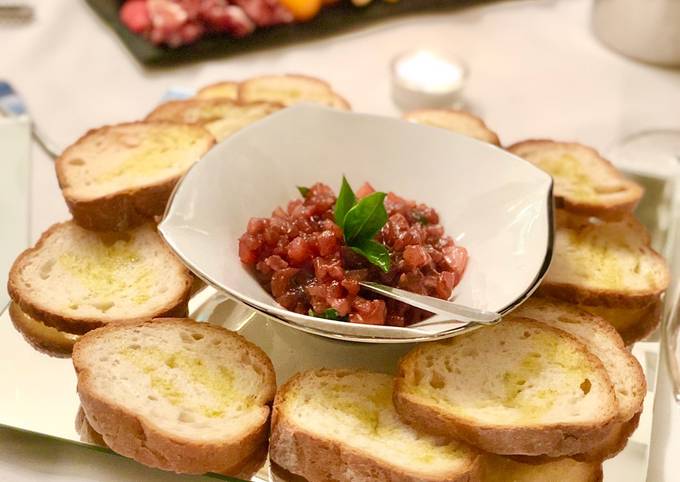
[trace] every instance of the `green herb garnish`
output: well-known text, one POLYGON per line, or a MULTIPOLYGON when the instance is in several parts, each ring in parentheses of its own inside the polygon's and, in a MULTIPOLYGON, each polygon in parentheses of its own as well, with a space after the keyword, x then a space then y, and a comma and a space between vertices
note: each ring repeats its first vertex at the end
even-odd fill
POLYGON ((370 262, 385 272, 390 270, 390 257, 387 248, 373 239, 380 231, 387 221, 388 217, 384 205, 385 193, 375 192, 358 201, 351 187, 343 175, 341 188, 336 203, 334 213, 336 224, 342 228, 346 244, 355 252, 363 256, 370 262))
POLYGON ((379 267, 382 271, 387 272, 390 268, 390 257, 389 252, 385 246, 373 240, 369 239, 364 241, 356 246, 351 246, 351 249, 355 252, 363 256, 373 264, 379 267))
POLYGON ((308 315, 329 320, 340 321, 348 321, 348 316, 340 316, 338 312, 334 308, 330 308, 321 313, 317 313, 311 309, 308 311, 308 315))
POLYGON ((344 230, 345 220, 347 214, 356 203, 356 197, 352 189, 344 176, 343 175, 341 187, 339 192, 334 211, 335 223, 344 230))
POLYGON ((387 221, 387 213, 384 206, 384 200, 387 194, 380 192, 376 192, 364 198, 352 207, 347 213, 345 217, 343 230, 346 242, 351 246, 355 246, 364 241, 369 240, 376 236, 387 221))
POLYGON ((297 186, 297 188, 303 198, 306 198, 310 190, 308 187, 301 186, 297 186))

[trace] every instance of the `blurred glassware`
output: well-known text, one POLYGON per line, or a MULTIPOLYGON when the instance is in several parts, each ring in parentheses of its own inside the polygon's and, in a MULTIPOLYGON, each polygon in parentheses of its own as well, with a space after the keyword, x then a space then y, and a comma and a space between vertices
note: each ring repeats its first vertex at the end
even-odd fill
POLYGON ((592 24, 594 33, 603 43, 626 56, 646 62, 668 66, 680 66, 680 0, 594 0, 592 14, 592 24))

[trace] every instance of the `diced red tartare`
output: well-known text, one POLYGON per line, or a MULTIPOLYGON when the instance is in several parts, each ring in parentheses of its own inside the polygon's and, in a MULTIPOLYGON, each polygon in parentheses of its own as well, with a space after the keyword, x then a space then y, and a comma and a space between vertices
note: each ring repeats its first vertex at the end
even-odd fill
MULTIPOLYGON (((390 192, 384 202, 389 219, 374 239, 386 247, 390 254, 390 268, 386 273, 349 248, 345 243, 342 230, 334 221, 334 209, 336 197, 332 189, 324 184, 318 183, 310 187, 304 198, 291 201, 286 208, 276 208, 270 218, 251 218, 247 230, 239 240, 239 255, 242 262, 253 269, 258 281, 284 308, 303 314, 316 314, 322 316, 330 310, 340 318, 356 323, 398 326, 407 326, 431 315, 427 312, 364 290, 360 290, 359 281, 372 281, 447 300, 456 285, 460 282, 466 267, 468 256, 466 249, 456 245, 453 239, 445 234, 436 211, 426 205, 404 199, 390 192)), ((370 194, 374 191, 368 183, 356 192, 358 199, 370 194)))

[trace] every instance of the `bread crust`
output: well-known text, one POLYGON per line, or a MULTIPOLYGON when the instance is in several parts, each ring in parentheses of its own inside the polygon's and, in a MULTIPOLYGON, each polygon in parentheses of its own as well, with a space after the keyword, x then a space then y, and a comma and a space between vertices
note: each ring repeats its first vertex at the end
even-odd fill
MULTIPOLYGON (((638 427, 642 411, 640 411, 629 420, 619 424, 618 428, 612 432, 611 436, 599 447, 587 452, 579 454, 575 454, 569 457, 577 461, 586 463, 599 464, 617 455, 625 448, 630 437, 638 427)), ((540 464, 547 463, 566 457, 529 456, 511 455, 510 458, 519 462, 527 464, 540 464)))
MULTIPOLYGON (((400 482, 474 482, 479 480, 480 463, 479 456, 476 456, 464 473, 449 474, 445 477, 432 477, 416 472, 408 472, 401 468, 375 459, 371 456, 332 440, 320 437, 294 424, 286 415, 285 406, 286 398, 306 373, 297 374, 280 388, 275 399, 272 416, 272 432, 270 440, 270 459, 282 468, 294 474, 299 475, 311 481, 358 482, 377 482, 381 481, 400 482)), ((317 372, 336 372, 338 370, 318 370, 317 372)), ((360 370, 341 370, 347 373, 357 372, 360 370)))
POLYGON ((226 98, 234 100, 238 99, 238 88, 240 83, 235 81, 221 81, 206 85, 199 89, 198 90, 195 97, 198 98, 226 98), (210 92, 210 90, 217 88, 221 88, 224 87, 231 87, 235 89, 236 96, 232 97, 222 97, 210 95, 206 95, 206 92, 210 92))
MULTIPOLYGON (((34 253, 40 251, 51 235, 58 231, 61 227, 70 223, 69 221, 54 224, 43 233, 35 245, 21 253, 12 266, 8 279, 8 292, 11 298, 20 308, 24 313, 46 325, 67 333, 80 335, 113 322, 132 322, 165 317, 182 317, 188 315, 188 306, 193 278, 189 269, 183 266, 183 280, 184 288, 179 297, 169 301, 166 305, 143 317, 123 318, 110 321, 99 318, 85 317, 75 317, 57 313, 52 311, 38 300, 33 299, 27 295, 18 283, 19 272, 29 257, 34 253)), ((164 242, 161 248, 174 256, 174 254, 164 242)))
POLYGON ((662 297, 658 296, 653 302, 646 307, 640 317, 636 320, 622 324, 613 319, 609 319, 605 314, 597 309, 602 307, 590 305, 582 305, 581 308, 595 315, 603 318, 616 329, 622 338, 625 345, 630 346, 636 342, 643 340, 650 336, 658 327, 661 321, 663 309, 663 304, 662 297))
MULTIPOLYGON (((611 402, 611 409, 601 417, 600 421, 589 423, 560 423, 512 427, 490 424, 481 425, 472 420, 446 412, 435 405, 422 402, 414 395, 407 393, 405 377, 411 365, 423 349, 423 345, 418 346, 402 358, 395 382, 394 399, 395 408, 404 421, 427 433, 458 438, 486 452, 502 455, 521 455, 536 456, 545 455, 553 457, 569 456, 593 450, 607 440, 618 427, 618 408, 614 388, 601 361, 591 353, 587 349, 577 338, 561 330, 539 323, 546 330, 551 331, 578 344, 583 355, 606 376, 609 381, 608 391, 611 402)), ((538 323, 533 320, 522 318, 515 318, 512 323, 538 323)))
POLYGON ((497 133, 491 130, 482 119, 466 111, 449 108, 440 108, 436 109, 419 109, 407 112, 401 118, 414 122, 417 122, 418 117, 423 114, 434 112, 446 112, 454 114, 461 117, 465 117, 475 122, 480 127, 484 129, 486 134, 484 141, 500 147, 501 143, 497 133))
MULTIPOLYGON (((107 132, 118 127, 138 125, 148 125, 150 122, 139 121, 105 126, 88 131, 64 151, 55 162, 55 166, 58 182, 65 200, 75 222, 86 229, 100 231, 120 231, 138 226, 164 213, 169 198, 181 175, 174 176, 140 187, 134 187, 120 190, 116 192, 90 199, 81 199, 68 194, 65 190, 67 182, 63 171, 66 160, 71 151, 78 148, 88 140, 89 136, 102 131, 107 132)), ((194 125, 190 127, 196 131, 206 144, 203 156, 215 143, 215 139, 207 130, 200 126, 194 125)), ((178 125, 170 122, 153 122, 154 125, 162 124, 173 125, 178 125)))
MULTIPOLYGON (((255 452, 239 464, 220 473, 220 475, 231 476, 246 480, 251 479, 266 462, 268 451, 268 446, 266 443, 255 450, 255 452)), ((90 424, 81 406, 78 410, 76 417, 75 426, 76 430, 80 435, 80 440, 84 443, 105 447, 110 449, 100 434, 95 431, 90 424)))
MULTIPOLYGON (((74 347, 73 362, 78 377, 77 390, 87 420, 94 430, 101 435, 106 445, 119 454, 127 456, 145 465, 184 474, 200 474, 208 472, 218 472, 233 473, 236 468, 240 469, 266 442, 268 433, 269 409, 266 405, 266 415, 259 426, 249 432, 224 440, 209 442, 200 442, 165 431, 146 418, 99 396, 91 387, 92 372, 88 368, 82 354, 83 347, 93 340, 105 336, 107 332, 155 322, 146 322, 107 326, 83 336, 74 347)), ((233 336, 261 363, 269 368, 263 389, 265 399, 271 404, 276 388, 275 376, 271 362, 261 349, 239 335, 219 326, 200 322, 201 329, 213 330, 221 335, 233 336)), ((163 318, 155 321, 185 326, 199 324, 193 320, 182 318, 163 318)))
POLYGON ((610 175, 617 178, 625 187, 625 194, 620 195, 617 200, 607 200, 601 199, 597 202, 586 202, 555 194, 556 207, 565 209, 576 214, 587 216, 593 216, 608 220, 616 220, 628 213, 633 211, 641 199, 644 192, 643 188, 636 183, 627 179, 613 166, 611 162, 601 156, 598 151, 588 146, 574 142, 560 142, 548 139, 529 139, 509 145, 506 150, 521 157, 528 151, 533 151, 544 148, 550 148, 556 146, 567 148, 574 148, 586 150, 600 161, 602 166, 609 171, 610 175))
POLYGON ((12 301, 9 306, 9 315, 14 327, 32 347, 41 352, 50 356, 60 358, 66 358, 70 357, 75 342, 79 336, 72 334, 59 331, 40 322, 30 317, 23 312, 16 303, 12 301))
POLYGON ((210 106, 219 106, 228 105, 236 108, 241 107, 255 106, 270 107, 273 109, 281 109, 286 106, 277 102, 265 101, 257 101, 245 103, 236 99, 222 98, 217 98, 192 98, 180 100, 170 100, 159 105, 145 117, 145 121, 150 122, 174 122, 192 125, 204 126, 204 125, 222 118, 222 116, 217 116, 213 118, 200 120, 196 122, 185 122, 177 118, 177 112, 181 113, 183 106, 195 106, 200 108, 201 105, 210 106), (174 119, 170 119, 166 116, 168 112, 174 116, 174 119), (175 109, 179 106, 179 110, 175 109))
MULTIPOLYGON (((351 111, 353 106, 342 96, 333 90, 332 86, 327 82, 321 79, 311 76, 303 74, 285 73, 287 74, 275 75, 263 75, 250 78, 240 83, 238 87, 238 101, 246 103, 251 103, 254 101, 248 98, 248 84, 263 79, 269 79, 273 77, 282 77, 294 79, 301 79, 314 82, 324 86, 333 97, 336 98, 343 110, 351 111)), ((258 99, 258 101, 262 101, 265 99, 258 99)))

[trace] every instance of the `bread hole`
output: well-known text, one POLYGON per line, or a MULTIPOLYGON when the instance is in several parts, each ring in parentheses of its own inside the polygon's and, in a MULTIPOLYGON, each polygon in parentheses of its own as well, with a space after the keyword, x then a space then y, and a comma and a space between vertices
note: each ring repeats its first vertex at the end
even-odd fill
POLYGON ((102 356, 104 357, 100 357, 99 361, 104 362, 106 362, 110 359, 106 356, 102 356))
POLYGON ((72 310, 78 310, 79 306, 79 304, 75 303, 70 303, 68 307, 72 310))
POLYGON ((416 369, 413 372, 413 380, 414 384, 419 385, 421 382, 423 377, 423 373, 420 370, 416 369))
POLYGON ((541 353, 537 352, 529 352, 527 356, 529 357, 538 359, 542 357, 541 353))
POLYGON ((587 395, 590 391, 592 387, 592 385, 589 379, 586 379, 581 383, 580 388, 584 394, 585 395, 587 395))
POLYGON ((177 419, 181 422, 188 423, 192 423, 196 421, 195 417, 191 413, 186 411, 181 411, 177 419))
POLYGON ((431 387, 438 390, 443 388, 445 384, 445 382, 444 378, 439 372, 435 371, 434 371, 431 376, 429 382, 429 383, 431 387))
POLYGON ((523 339, 527 339, 531 337, 531 333, 527 330, 526 329, 523 333, 521 338, 523 339))
POLYGON ((44 263, 41 267, 39 271, 39 276, 40 274, 41 279, 45 280, 49 277, 50 273, 56 262, 57 261, 53 259, 44 263))
POLYGON ((128 346, 128 349, 135 350, 137 350, 141 349, 141 345, 137 344, 133 344, 128 346))
POLYGON ((499 345, 501 346, 505 346, 505 344, 506 344, 504 340, 500 340, 502 341, 499 341, 499 345))
POLYGON ((516 385, 521 386, 525 385, 526 384, 526 380, 522 379, 520 379, 516 381, 516 385))
POLYGON ((445 368, 449 374, 453 372, 453 368, 449 359, 445 359, 444 362, 445 368))
POLYGON ((212 343, 213 346, 221 346, 221 340, 213 340, 212 343))
POLYGON ((160 399, 154 395, 148 395, 148 400, 153 401, 157 401, 160 399))
POLYGON ((102 313, 106 313, 108 310, 114 306, 114 302, 110 301, 104 301, 100 302, 96 302, 91 305, 96 308, 102 312, 102 313))
POLYGON ((132 240, 132 234, 125 232, 101 232, 97 234, 99 238, 102 243, 108 246, 112 245, 119 241, 123 242, 128 243, 132 240))
POLYGON ((177 365, 175 357, 170 357, 165 360, 165 365, 171 369, 176 368, 177 365))
POLYGON ((194 341, 194 339, 185 332, 180 332, 180 336, 181 340, 185 343, 193 343, 194 341))
POLYGON ((195 340, 197 341, 203 339, 204 337, 204 335, 199 333, 192 333, 191 337, 195 340))
POLYGON ((75 158, 68 161, 68 164, 75 166, 81 166, 85 164, 85 160, 79 158, 75 158))

